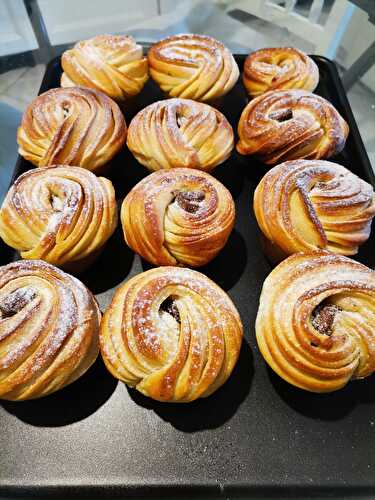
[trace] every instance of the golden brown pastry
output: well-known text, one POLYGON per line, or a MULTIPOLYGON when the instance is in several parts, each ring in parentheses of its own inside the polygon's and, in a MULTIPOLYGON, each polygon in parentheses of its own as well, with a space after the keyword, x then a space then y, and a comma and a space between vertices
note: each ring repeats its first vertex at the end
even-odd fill
POLYGON ((99 351, 98 335, 99 331, 100 313, 94 298, 87 288, 77 279, 42 261, 34 260, 22 260, 0 267, 0 398, 10 400, 21 400, 38 398, 58 390, 73 382, 86 372, 96 359, 99 351))
POLYGON ((272 369, 282 378, 293 385, 312 392, 329 392, 337 390, 346 385, 349 380, 367 377, 375 371, 375 273, 367 267, 348 258, 327 252, 320 251, 308 254, 300 253, 291 256, 274 269, 264 282, 256 323, 256 336, 261 353, 272 369))
POLYGON ((232 128, 223 114, 212 107, 205 104, 186 99, 171 99, 153 103, 142 110, 134 117, 129 126, 127 144, 130 150, 139 162, 150 170, 168 169, 178 167, 186 167, 210 171, 229 157, 234 146, 234 137, 232 128))
POLYGON ((109 162, 115 154, 119 152, 126 140, 126 126, 124 118, 117 104, 103 93, 95 90, 78 87, 52 89, 37 97, 28 107, 23 116, 21 125, 18 130, 17 139, 19 146, 19 154, 38 167, 44 167, 56 164, 73 165, 79 166, 95 172, 109 162))
POLYGON ((128 245, 145 259, 155 265, 178 265, 201 266, 213 259, 225 245, 233 227, 235 216, 235 206, 230 192, 218 181, 207 173, 194 170, 181 168, 170 170, 161 170, 148 176, 138 183, 124 199, 121 211, 121 218, 125 239, 128 245))
POLYGON ((215 100, 229 92, 238 80, 239 74, 238 66, 229 50, 220 42, 210 36, 191 34, 184 34, 168 37, 158 42, 151 47, 148 52, 148 60, 151 78, 171 97, 178 97, 192 99, 204 102, 215 100))
POLYGON ((110 372, 117 378, 146 395, 156 400, 168 402, 189 402, 201 397, 208 396, 218 389, 229 377, 239 356, 243 333, 242 325, 238 312, 226 293, 204 275, 195 271, 173 267, 163 267, 150 270, 134 277, 117 289, 111 304, 103 316, 100 332, 100 343, 103 359, 110 372))
POLYGON ((132 37, 123 35, 99 35, 87 40, 76 43, 73 48, 64 52, 61 59, 61 64, 64 71, 61 78, 61 87, 83 86, 101 91, 116 101, 125 101, 131 97, 137 95, 142 89, 148 78, 148 67, 147 58, 143 56, 142 46, 138 45, 132 37))
POLYGON ((239 142, 237 144, 237 152, 246 155, 254 155, 261 161, 267 164, 275 164, 283 161, 301 158, 312 159, 327 158, 340 152, 344 148, 349 129, 345 121, 331 104, 323 98, 314 94, 301 90, 292 90, 288 91, 274 91, 268 92, 252 100, 243 110, 238 127, 239 142))
POLYGON ((250 96, 255 97, 269 91, 276 90, 302 89, 308 91, 313 92, 319 81, 319 71, 317 65, 306 53, 294 48, 280 47, 282 48, 264 48, 251 53, 246 59, 244 64, 243 81, 245 88, 250 96))
POLYGON ((0 236, 10 246, 18 250, 24 259, 42 259, 56 265, 76 264, 76 270, 82 270, 101 249, 117 226, 117 210, 114 190, 111 182, 105 178, 97 177, 90 171, 77 167, 56 166, 44 169, 34 169, 26 172, 17 179, 8 192, 0 211, 0 236))
POLYGON ((375 197, 373 187, 339 164, 321 160, 295 160, 283 163, 272 168, 263 178, 256 189, 254 197, 254 210, 259 226, 270 245, 281 251, 284 256, 297 252, 306 252, 319 249, 324 249, 344 255, 356 254, 359 246, 367 240, 370 234, 372 218, 375 214, 375 197))

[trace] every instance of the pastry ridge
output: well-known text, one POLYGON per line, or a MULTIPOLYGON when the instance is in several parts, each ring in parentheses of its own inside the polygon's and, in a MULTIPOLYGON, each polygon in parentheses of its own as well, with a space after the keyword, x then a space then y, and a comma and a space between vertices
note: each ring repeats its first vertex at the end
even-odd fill
POLYGON ((89 39, 77 42, 73 47, 62 54, 61 63, 63 70, 61 81, 61 87, 83 86, 99 90, 118 102, 124 101, 140 93, 148 78, 148 68, 147 57, 143 57, 143 51, 142 46, 137 44, 132 37, 124 35, 100 35, 89 39))
POLYGON ((100 344, 102 356, 107 367, 113 375, 145 395, 157 400, 167 402, 189 402, 201 397, 207 397, 219 388, 229 377, 238 359, 243 333, 242 324, 236 309, 226 293, 204 275, 192 270, 173 267, 163 267, 149 270, 132 278, 117 290, 109 307, 104 314, 100 332, 100 344))
POLYGON ((128 245, 145 259, 155 265, 178 265, 201 266, 212 260, 225 245, 233 227, 235 218, 235 206, 230 192, 218 181, 209 174, 191 169, 180 168, 169 170, 159 170, 140 181, 127 195, 123 202, 121 210, 121 219, 125 239, 128 245))
POLYGON ((38 398, 59 390, 77 379, 86 372, 96 359, 99 351, 98 335, 99 331, 100 313, 94 297, 80 281, 46 262, 37 260, 22 260, 0 267, 0 399, 21 400, 38 398))
POLYGON ((246 90, 250 96, 255 97, 268 91, 279 90, 300 89, 313 92, 317 86, 319 81, 319 71, 315 62, 306 54, 302 51, 295 48, 287 47, 281 47, 279 48, 265 48, 252 52, 246 59, 244 64, 243 81, 246 90))
POLYGON ((239 140, 236 146, 238 153, 245 155, 253 155, 264 163, 271 165, 289 160, 300 159, 324 159, 339 153, 344 147, 349 131, 348 125, 335 108, 324 98, 303 90, 289 90, 287 91, 269 91, 253 99, 244 109, 239 120, 238 129, 239 140))
POLYGON ((107 164, 119 151, 125 142, 127 130, 125 120, 117 104, 111 99, 100 91, 81 87, 50 89, 34 99, 24 113, 17 135, 20 155, 38 167, 43 167, 59 164, 80 166, 89 170, 96 171, 107 164))
POLYGON ((369 238, 372 220, 375 214, 375 195, 372 186, 339 164, 322 160, 294 160, 285 162, 274 167, 265 175, 256 188, 254 195, 254 212, 259 225, 264 235, 270 243, 281 250, 286 255, 297 252, 308 252, 319 248, 345 255, 353 255, 357 253, 358 247, 369 238))
POLYGON ((16 179, 5 198, 0 211, 0 236, 10 246, 18 250, 24 259, 41 259, 60 266, 69 263, 81 261, 100 251, 114 231, 117 224, 117 209, 114 189, 110 180, 102 177, 97 177, 91 172, 80 167, 64 166, 54 166, 49 168, 29 170, 16 179))
POLYGON ((150 75, 153 79, 169 97, 176 97, 192 99, 205 102, 215 100, 229 92, 238 80, 239 74, 238 66, 229 50, 219 41, 207 35, 183 34, 168 37, 152 45, 148 52, 148 59, 150 75))
POLYGON ((140 163, 152 171, 156 170, 183 167, 210 171, 229 157, 234 146, 234 136, 232 128, 223 114, 207 104, 199 103, 189 99, 179 99, 175 98, 153 103, 142 110, 133 118, 129 126, 127 141, 128 148, 140 163))
POLYGON ((259 348, 265 360, 278 375, 291 384, 311 392, 330 392, 342 388, 352 379, 365 378, 375 371, 375 272, 365 266, 346 257, 323 251, 308 253, 297 253, 287 258, 273 270, 264 282, 256 322, 256 335, 259 348))

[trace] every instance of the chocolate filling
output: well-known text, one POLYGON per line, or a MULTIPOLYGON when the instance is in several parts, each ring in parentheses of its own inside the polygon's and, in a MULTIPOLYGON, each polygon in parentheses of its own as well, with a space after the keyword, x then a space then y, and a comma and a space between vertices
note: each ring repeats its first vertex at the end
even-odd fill
POLYGON ((316 307, 312 314, 312 324, 315 329, 320 333, 329 336, 332 334, 332 328, 335 317, 337 313, 341 310, 338 306, 329 304, 327 305, 321 304, 316 307))
POLYGON ((177 203, 181 208, 190 213, 195 213, 199 208, 199 203, 204 200, 205 196, 204 192, 200 191, 178 191, 176 195, 175 199, 177 203))
POLYGON ((33 288, 24 287, 16 290, 1 300, 0 305, 0 319, 8 318, 13 316, 23 309, 28 303, 36 297, 36 292, 33 288))
POLYGON ((173 298, 169 297, 168 298, 164 300, 162 304, 160 306, 160 310, 169 313, 178 323, 182 322, 180 320, 180 316, 178 308, 173 298))
POLYGON ((275 111, 269 114, 269 118, 276 121, 280 122, 284 122, 289 120, 293 118, 293 113, 291 109, 283 109, 275 111))

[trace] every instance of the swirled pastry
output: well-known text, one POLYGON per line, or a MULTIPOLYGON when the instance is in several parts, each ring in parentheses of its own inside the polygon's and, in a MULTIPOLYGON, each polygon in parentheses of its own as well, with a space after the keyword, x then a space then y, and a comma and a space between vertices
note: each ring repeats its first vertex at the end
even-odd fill
POLYGON ((237 152, 246 155, 254 155, 266 164, 273 164, 288 160, 301 158, 312 159, 327 158, 338 153, 344 148, 349 129, 345 121, 331 104, 324 98, 302 90, 268 92, 252 100, 243 110, 238 127, 239 142, 237 144, 237 152))
POLYGON ((128 245, 145 259, 155 265, 172 265, 183 264, 193 266, 201 266, 213 259, 226 243, 234 224, 235 208, 231 194, 223 185, 209 174, 190 169, 181 168, 167 171, 161 170, 148 176, 137 184, 124 199, 121 211, 121 218, 125 239, 128 245))
POLYGON ((212 107, 205 104, 186 99, 171 99, 153 103, 142 110, 131 121, 129 128, 127 142, 128 147, 139 162, 150 170, 166 169, 177 167, 186 167, 209 171, 228 158, 234 146, 234 137, 232 128, 223 114, 212 107))
POLYGON ((61 87, 82 86, 92 88, 101 91, 113 99, 120 101, 124 101, 133 96, 137 95, 142 89, 148 78, 148 67, 147 58, 143 56, 142 46, 138 45, 131 36, 120 35, 100 35, 93 38, 76 43, 73 48, 64 52, 61 59, 61 64, 64 71, 61 78, 61 87))
POLYGON ((82 265, 99 251, 114 231, 117 224, 117 210, 114 190, 111 182, 105 178, 97 177, 90 171, 77 167, 56 166, 50 168, 30 170, 19 177, 9 190, 0 211, 0 236, 10 246, 18 250, 24 259, 42 259, 56 265, 65 265, 71 263, 82 265))
POLYGON ((37 97, 28 107, 23 116, 21 125, 18 130, 17 139, 19 146, 19 154, 38 167, 44 167, 56 164, 73 165, 80 166, 94 171, 108 163, 121 148, 126 140, 126 126, 124 118, 117 104, 103 93, 95 90, 78 87, 52 89, 37 97))
POLYGON ((73 382, 86 372, 96 359, 99 349, 98 335, 99 331, 100 313, 94 298, 85 286, 77 279, 42 261, 34 260, 16 261, 0 268, 0 398, 10 400, 22 400, 42 397, 60 389, 73 382))
POLYGON ((313 60, 303 52, 297 49, 283 47, 281 48, 267 48, 258 50, 249 54, 244 63, 243 82, 248 94, 255 97, 269 91, 276 90, 302 89, 308 91, 313 92, 319 81, 319 71, 317 66, 313 60))
POLYGON ((168 37, 158 42, 149 49, 148 60, 151 78, 171 97, 178 97, 192 99, 205 102, 214 100, 226 94, 233 88, 239 77, 239 69, 231 53, 222 43, 211 37, 202 35, 190 34, 184 34, 168 37))
POLYGON ((338 164, 321 160, 293 160, 273 167, 263 178, 256 189, 254 197, 254 211, 261 230, 270 243, 287 255, 297 252, 306 252, 318 249, 325 249, 339 254, 350 255, 357 253, 359 246, 367 240, 370 234, 372 218, 375 214, 375 196, 372 186, 338 164))
POLYGON ((274 269, 264 282, 256 323, 256 336, 261 353, 267 362, 278 375, 288 382, 303 389, 314 392, 328 392, 337 390, 345 386, 350 379, 364 378, 375 371, 375 272, 365 266, 346 257, 320 251, 308 254, 299 253, 291 256, 274 269))
POLYGON ((156 400, 168 402, 188 402, 212 394, 229 378, 238 358, 242 340, 243 330, 238 312, 226 293, 204 275, 195 271, 173 267, 163 267, 150 270, 134 277, 116 291, 111 304, 104 315, 100 331, 100 343, 103 359, 110 372, 117 378, 146 395, 156 400))

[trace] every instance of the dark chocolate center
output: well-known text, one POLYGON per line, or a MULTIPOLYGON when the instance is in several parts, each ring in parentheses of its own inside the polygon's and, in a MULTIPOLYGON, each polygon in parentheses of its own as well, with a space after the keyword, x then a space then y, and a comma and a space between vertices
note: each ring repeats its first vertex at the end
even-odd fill
POLYGON ((200 202, 204 200, 205 196, 204 192, 200 191, 178 191, 175 199, 177 203, 181 208, 190 213, 195 213, 199 208, 200 202))
POLYGON ((2 299, 0 303, 0 318, 3 319, 8 318, 13 316, 23 309, 28 303, 36 297, 36 291, 32 288, 28 287, 24 287, 16 290, 11 293, 2 299))
POLYGON ((283 109, 275 111, 269 114, 269 118, 276 121, 280 122, 284 122, 289 120, 293 118, 293 113, 291 109, 283 109))
POLYGON ((319 333, 324 334, 330 336, 332 333, 332 328, 335 317, 337 313, 341 310, 338 306, 330 304, 327 305, 321 304, 316 307, 312 314, 312 324, 319 333))

